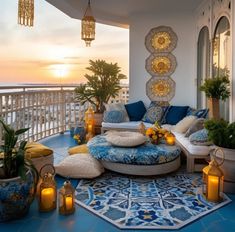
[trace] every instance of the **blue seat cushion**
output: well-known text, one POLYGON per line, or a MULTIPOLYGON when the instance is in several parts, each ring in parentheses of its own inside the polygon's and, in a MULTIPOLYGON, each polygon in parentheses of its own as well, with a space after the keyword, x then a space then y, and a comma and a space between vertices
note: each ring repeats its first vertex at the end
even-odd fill
POLYGON ((130 121, 140 121, 143 117, 146 112, 146 109, 144 103, 141 101, 137 101, 139 102, 136 102, 128 104, 125 105, 126 110, 130 119, 130 121))
POLYGON ((99 135, 92 138, 87 144, 90 154, 96 159, 105 161, 109 162, 129 164, 146 165, 151 165, 167 163, 172 161, 179 157, 181 150, 179 146, 167 146, 166 144, 154 145, 150 143, 146 143, 143 145, 136 147, 127 148, 125 147, 119 147, 113 146, 106 141, 105 135, 99 135))
POLYGON ((105 111, 104 114, 103 121, 109 123, 119 123, 124 122, 124 113, 123 111, 113 110, 111 111, 105 111))
POLYGON ((171 106, 167 108, 164 114, 164 120, 163 118, 162 123, 167 124, 175 125, 176 124, 186 116, 187 112, 189 107, 187 106, 171 106))

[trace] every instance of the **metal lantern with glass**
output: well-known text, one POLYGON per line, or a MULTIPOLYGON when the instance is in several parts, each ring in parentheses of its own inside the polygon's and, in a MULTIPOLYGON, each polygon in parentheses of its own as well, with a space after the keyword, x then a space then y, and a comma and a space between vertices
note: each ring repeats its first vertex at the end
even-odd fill
POLYGON ((34 22, 34 0, 19 0, 18 3, 18 24, 26 26, 32 27, 34 22))
MULTIPOLYGON (((203 193, 207 200, 210 201, 214 202, 218 202, 222 200, 223 190, 223 182, 224 176, 223 172, 220 168, 224 161, 224 156, 220 164, 214 159, 210 162, 208 166, 206 166, 203 170, 203 193)), ((218 148, 214 151, 215 153, 218 152, 220 150, 223 152, 220 148, 218 148)))
POLYGON ((72 185, 70 181, 67 180, 59 191, 59 213, 63 215, 67 215, 72 214, 75 212, 75 207, 74 196, 75 190, 72 185))
POLYGON ((57 192, 56 187, 56 183, 54 179, 55 171, 54 167, 48 163, 41 168, 40 173, 41 179, 41 183, 39 187, 39 193, 38 197, 39 211, 42 212, 47 212, 56 209, 57 192), (46 171, 42 176, 42 172, 45 167, 47 167, 50 166, 53 171, 52 172, 46 171))
POLYGON ((138 129, 139 133, 143 134, 144 136, 146 133, 146 128, 143 122, 142 121, 139 125, 138 129))
POLYGON ((95 131, 94 124, 94 112, 92 108, 90 106, 87 111, 85 113, 85 121, 86 135, 86 139, 87 141, 94 136, 94 129, 95 131))
POLYGON ((170 145, 174 145, 175 143, 175 141, 176 139, 174 134, 170 132, 167 132, 165 135, 165 139, 167 144, 170 145))
POLYGON ((91 41, 95 39, 95 23, 96 21, 92 14, 90 3, 90 0, 88 1, 88 5, 87 7, 84 15, 81 22, 81 36, 82 40, 84 40, 86 44, 86 46, 90 46, 91 45, 91 41))

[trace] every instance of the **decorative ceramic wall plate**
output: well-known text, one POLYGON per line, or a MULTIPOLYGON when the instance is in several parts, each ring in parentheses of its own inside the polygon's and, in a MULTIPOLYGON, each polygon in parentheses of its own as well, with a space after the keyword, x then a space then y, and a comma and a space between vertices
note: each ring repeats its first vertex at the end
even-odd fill
POLYGON ((156 76, 168 76, 172 74, 175 71, 177 64, 175 56, 170 53, 155 53, 151 55, 146 59, 146 69, 151 75, 156 76))
POLYGON ((178 40, 177 36, 171 27, 164 26, 160 26, 150 30, 145 39, 145 45, 147 49, 150 53, 157 52, 170 52, 175 49, 175 48, 177 44, 177 40, 178 40))
POLYGON ((151 101, 159 101, 164 102, 169 101, 174 97, 175 93, 175 82, 169 77, 152 77, 146 84, 146 89, 147 95, 151 101))

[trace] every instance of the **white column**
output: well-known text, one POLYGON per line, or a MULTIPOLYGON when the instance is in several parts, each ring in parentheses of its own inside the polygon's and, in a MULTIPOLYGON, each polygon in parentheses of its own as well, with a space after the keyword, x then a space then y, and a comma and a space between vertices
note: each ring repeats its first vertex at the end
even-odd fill
POLYGON ((231 102, 230 107, 231 105, 230 114, 230 122, 234 122, 235 120, 235 1, 231 1, 231 26, 232 44, 232 66, 231 70, 232 76, 231 81, 232 79, 231 98, 231 102))

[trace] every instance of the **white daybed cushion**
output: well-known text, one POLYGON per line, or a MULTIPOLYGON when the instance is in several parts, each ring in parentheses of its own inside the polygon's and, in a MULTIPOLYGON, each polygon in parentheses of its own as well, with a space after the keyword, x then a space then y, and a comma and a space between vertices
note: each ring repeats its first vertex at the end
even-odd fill
POLYGON ((64 177, 75 178, 92 178, 96 177, 100 175, 104 172, 104 169, 100 162, 94 158, 88 153, 80 153, 78 154, 66 157, 59 165, 55 166, 56 173, 64 177))
MULTIPOLYGON (((128 121, 130 122, 114 123, 110 123, 102 122, 102 127, 108 129, 124 129, 125 131, 125 129, 129 130, 127 129, 134 130, 138 130, 139 126, 141 122, 142 121, 128 121)), ((148 128, 152 126, 152 124, 151 123, 147 123, 143 122, 146 128, 148 128)))
POLYGON ((198 117, 194 116, 190 115, 192 116, 188 116, 184 118, 177 123, 174 128, 174 131, 180 133, 185 133, 195 121, 197 118, 198 117))
POLYGON ((119 131, 112 131, 114 132, 109 132, 106 136, 106 138, 107 142, 108 142, 115 146, 126 147, 134 147, 142 144, 146 142, 147 140, 146 136, 142 135, 142 134, 137 132, 119 131))
POLYGON ((199 155, 205 156, 209 154, 211 149, 211 146, 205 146, 195 145, 191 144, 188 138, 184 136, 185 135, 177 132, 174 132, 175 137, 176 135, 176 139, 190 154, 197 155, 201 156, 199 155))

